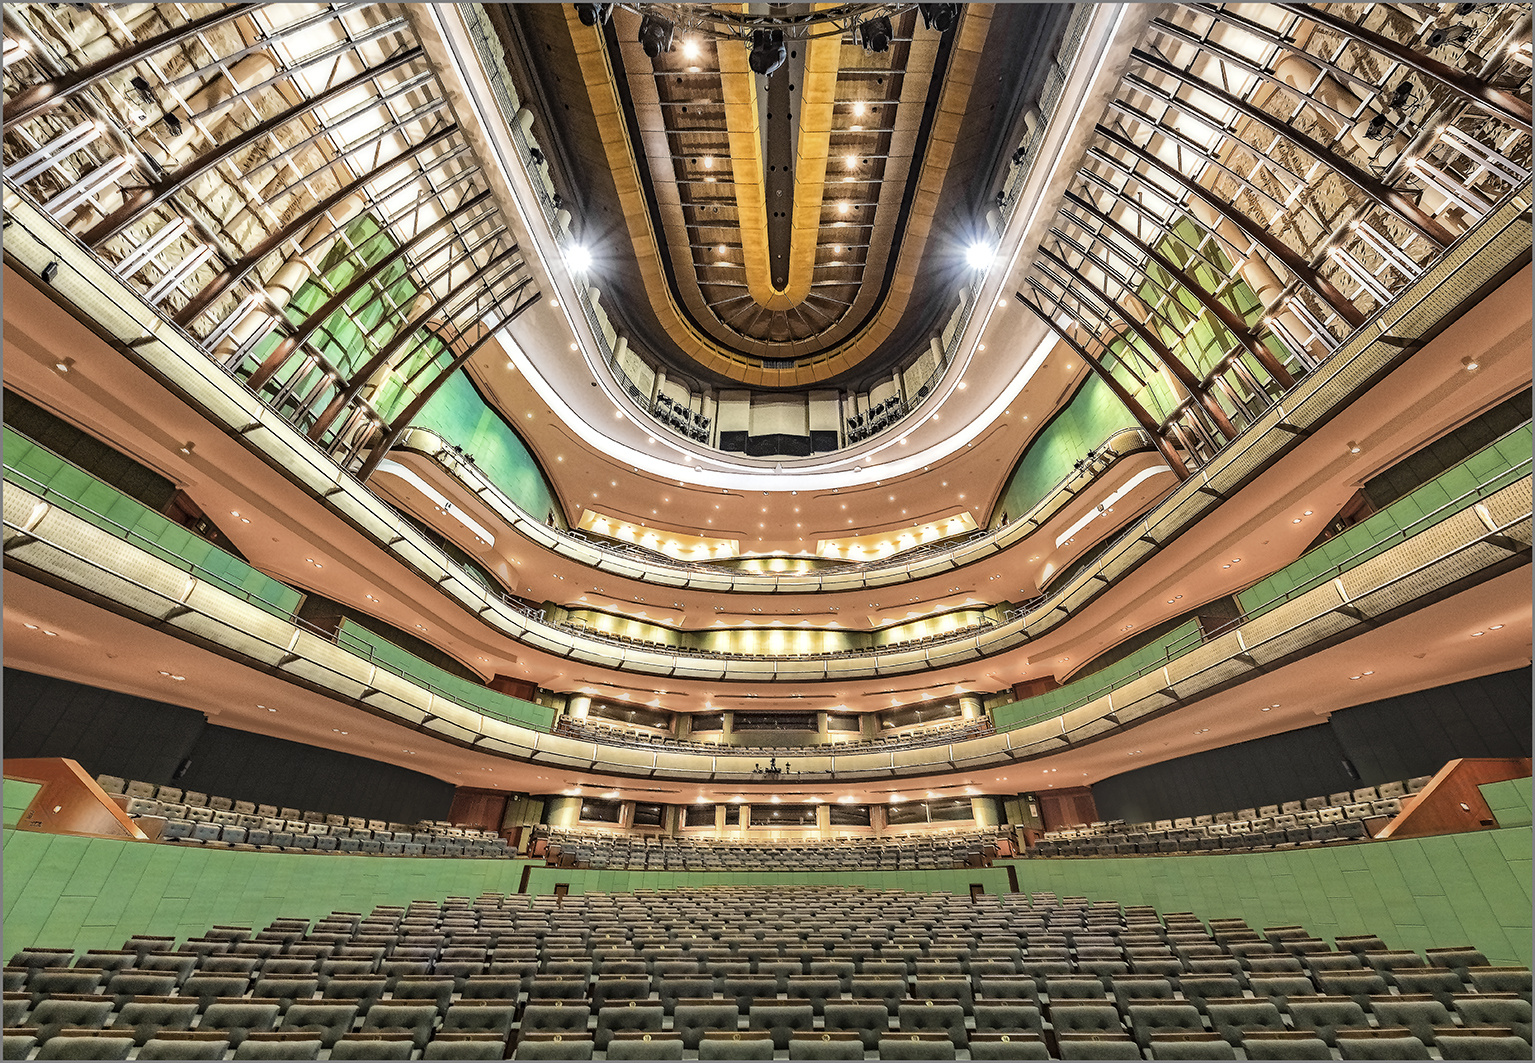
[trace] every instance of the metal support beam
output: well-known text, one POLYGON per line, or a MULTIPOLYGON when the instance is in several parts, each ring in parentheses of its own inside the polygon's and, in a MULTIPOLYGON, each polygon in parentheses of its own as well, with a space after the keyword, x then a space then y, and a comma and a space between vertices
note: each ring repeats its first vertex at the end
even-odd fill
POLYGON ((130 226, 146 212, 165 201, 196 178, 287 124, 331 100, 363 86, 376 77, 414 61, 424 55, 424 50, 418 46, 399 53, 339 84, 335 85, 264 121, 242 134, 213 148, 157 182, 126 194, 121 206, 82 235, 81 241, 93 249, 130 226))
MULTIPOLYGON (((1140 402, 1129 393, 1101 362, 1059 329, 1046 313, 1018 291, 1016 298, 1042 321, 1048 329, 1071 347, 1100 377, 1136 420, 1149 434, 1181 483, 1191 474, 1182 459, 1167 440, 1160 426, 1140 402)), ((1036 291, 1044 291, 1035 282, 1029 281, 1036 291)))
MULTIPOLYGON (((1294 276, 1333 309, 1352 328, 1359 328, 1366 316, 1340 291, 1320 274, 1295 251, 1283 243, 1264 227, 1234 208, 1228 201, 1162 161, 1117 132, 1099 124, 1097 131, 1106 140, 1142 161, 1149 167, 1181 186, 1240 229, 1243 233, 1266 250, 1294 276)), ((1118 167, 1124 166, 1102 151, 1093 151, 1094 156, 1118 167)))
POLYGON ((243 257, 215 277, 176 314, 173 320, 182 327, 187 326, 210 307, 223 293, 249 275, 263 259, 288 241, 301 235, 325 213, 393 169, 444 142, 457 132, 459 127, 455 124, 448 126, 386 162, 357 177, 294 218, 284 227, 258 243, 243 257))
POLYGON ((1081 273, 1050 249, 1041 246, 1036 253, 1053 261, 1071 274, 1111 313, 1118 311, 1117 316, 1136 333, 1168 371, 1172 373, 1189 394, 1196 398, 1209 415, 1219 431, 1229 440, 1235 437, 1237 433, 1219 404, 1188 367, 1157 335, 1138 321, 1106 293, 1088 281, 1081 273))
MULTIPOLYGON (((410 426, 412 421, 426 403, 449 378, 466 364, 479 349, 496 336, 496 331, 486 326, 485 334, 459 355, 425 387, 417 395, 407 407, 399 413, 375 446, 357 474, 359 480, 365 482, 410 426)), ((510 315, 499 324, 504 324, 518 317, 541 298, 541 292, 535 292, 531 298, 514 308, 510 315)), ((527 280, 507 294, 512 297, 532 280, 527 280)))
POLYGON ((447 303, 463 295, 509 258, 518 254, 519 247, 516 243, 492 258, 459 285, 448 285, 444 294, 414 318, 411 323, 402 323, 392 338, 370 360, 357 370, 320 415, 308 432, 309 438, 318 440, 331 425, 344 408, 353 401, 376 373, 387 366, 404 344, 419 331, 423 323, 431 321, 447 303))
POLYGON ((1505 90, 1496 88, 1477 78, 1424 55, 1395 40, 1355 24, 1314 4, 1278 3, 1277 7, 1350 38, 1442 84, 1464 98, 1486 109, 1495 116, 1520 128, 1529 129, 1532 121, 1532 105, 1505 90))
POLYGON ((1320 161, 1378 205, 1391 213, 1442 249, 1454 241, 1454 236, 1435 219, 1409 198, 1335 152, 1331 148, 1245 100, 1183 70, 1161 58, 1137 48, 1132 50, 1132 58, 1143 65, 1167 75, 1209 96, 1297 146, 1320 161))
MULTIPOLYGON (((1283 388, 1287 389, 1294 385, 1293 377, 1257 337, 1250 327, 1235 310, 1222 303, 1190 274, 1111 217, 1098 209, 1090 200, 1067 189, 1065 196, 1067 201, 1090 213, 1097 222, 1108 227, 1143 253, 1160 268, 1174 278, 1235 336, 1283 388)), ((1139 211, 1139 205, 1125 199, 1139 211)))
POLYGON ((359 272, 346 287, 339 291, 318 308, 277 345, 246 382, 251 391, 259 391, 295 350, 308 339, 319 326, 361 289, 419 244, 442 228, 453 224, 491 196, 491 192, 487 189, 459 204, 457 208, 418 232, 372 266, 359 272))
POLYGON ((60 106, 76 93, 95 82, 125 70, 156 52, 175 45, 226 22, 266 6, 262 3, 239 3, 194 20, 78 68, 67 76, 27 86, 4 104, 2 121, 6 127, 37 117, 60 106))

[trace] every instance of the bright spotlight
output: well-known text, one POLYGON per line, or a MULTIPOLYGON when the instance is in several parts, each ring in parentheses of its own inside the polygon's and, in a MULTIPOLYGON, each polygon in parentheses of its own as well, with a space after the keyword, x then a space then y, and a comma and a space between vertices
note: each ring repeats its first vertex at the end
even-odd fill
POLYGON ((974 243, 968 248, 966 254, 967 264, 973 269, 983 271, 987 270, 992 263, 995 253, 992 247, 984 243, 974 243))
POLYGON ((568 265, 572 271, 585 273, 591 266, 592 262, 591 253, 585 246, 578 244, 571 244, 566 249, 565 253, 568 265))

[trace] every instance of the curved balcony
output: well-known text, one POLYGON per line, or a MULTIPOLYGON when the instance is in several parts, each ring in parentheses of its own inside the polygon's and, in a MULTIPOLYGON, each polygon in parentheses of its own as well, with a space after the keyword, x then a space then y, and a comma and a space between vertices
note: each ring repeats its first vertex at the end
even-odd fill
MULTIPOLYGON (((549 733, 548 709, 481 689, 449 690, 413 675, 401 662, 300 624, 258 586, 248 586, 251 571, 225 556, 221 572, 179 556, 173 544, 134 529, 43 483, 46 462, 27 473, 25 448, 6 448, 22 455, 6 468, 4 553, 7 567, 144 618, 168 634, 216 647, 226 655, 391 720, 473 748, 531 761, 624 775, 748 781, 760 756, 747 747, 701 754, 612 745, 549 733)), ((1038 757, 1113 733, 1229 687, 1529 561, 1531 530, 1530 459, 1513 446, 1485 468, 1479 485, 1432 509, 1392 536, 1308 577, 1277 599, 1252 609, 1216 634, 1182 640, 1107 688, 1016 713, 1011 727, 988 736, 908 749, 794 756, 794 775, 855 779, 928 775, 1038 757)))
MULTIPOLYGON (((1529 189, 1526 183, 1475 224, 1441 259, 1366 322, 1321 365, 1148 513, 1133 523, 1097 557, 1021 617, 983 631, 924 647, 819 660, 764 657, 748 661, 637 648, 559 629, 492 593, 337 463, 336 459, 258 398, 57 223, 23 197, 8 191, 5 249, 12 264, 39 277, 48 271, 56 297, 79 308, 134 361, 187 397, 201 411, 375 541, 386 552, 504 635, 532 647, 595 666, 652 675, 765 682, 804 682, 914 673, 1003 653, 1059 626, 1223 502, 1339 408, 1350 403, 1405 357, 1402 349, 1437 326, 1445 312, 1530 254, 1529 189)), ((993 542, 969 548, 976 557, 1000 550, 1007 528, 993 542)))
POLYGON ((401 448, 427 457, 528 542, 604 573, 667 587, 747 594, 804 594, 880 588, 946 573, 985 560, 1025 540, 1068 507, 1125 458, 1157 451, 1149 434, 1138 428, 1115 432, 1085 456, 1083 467, 1058 481, 1042 500, 1019 518, 1001 526, 867 561, 838 562, 833 569, 801 573, 761 573, 729 570, 716 563, 678 561, 660 553, 550 526, 504 494, 467 454, 430 430, 412 427, 401 440, 401 448))

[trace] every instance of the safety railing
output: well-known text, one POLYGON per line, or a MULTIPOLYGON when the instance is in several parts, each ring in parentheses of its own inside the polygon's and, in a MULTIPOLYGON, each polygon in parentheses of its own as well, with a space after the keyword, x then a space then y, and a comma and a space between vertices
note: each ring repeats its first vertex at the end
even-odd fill
MULTIPOLYGON (((1532 462, 1527 458, 1493 474, 1488 479, 1321 572, 1314 574, 1297 586, 1210 628, 1197 626, 1166 643, 1160 656, 1125 675, 1116 675, 1112 683, 1092 685, 1063 703, 1052 692, 992 709, 994 718, 1004 712, 1010 721, 1004 727, 999 719, 999 730, 1012 729, 1059 716, 1100 699, 1114 689, 1158 671, 1195 649, 1332 581, 1388 549, 1405 542, 1448 517, 1473 507, 1515 482, 1530 478, 1532 462), (1022 705, 1051 699, 1049 710, 1029 715, 1015 715, 1022 705)), ((1526 423, 1428 482, 1433 485, 1450 479, 1507 439, 1530 439, 1530 422, 1526 423)), ((1067 686, 1080 686, 1092 682, 1091 676, 1067 686)), ((1292 564, 1304 564, 1305 556, 1292 564)), ((1389 513, 1391 506, 1380 512, 1389 513)))
POLYGON ((822 590, 827 581, 836 579, 839 590, 847 586, 842 580, 849 574, 866 574, 868 581, 857 586, 884 585, 929 574, 909 575, 913 565, 975 549, 975 561, 990 555, 980 551, 990 545, 1013 547, 1023 536, 1018 532, 1040 528, 1124 458, 1156 450, 1150 434, 1140 429, 1120 429, 1085 455, 1081 465, 1055 483, 1034 507, 1010 523, 863 561, 841 561, 824 573, 754 573, 727 570, 717 563, 680 561, 661 553, 546 525, 507 496, 467 452, 457 448, 429 429, 417 427, 402 438, 401 446, 425 455, 499 514, 509 525, 542 546, 599 569, 608 561, 633 561, 644 565, 641 574, 621 573, 644 581, 667 582, 667 577, 708 577, 710 589, 746 593, 803 593, 822 590))
MULTIPOLYGON (((9 262, 36 275, 48 272, 55 297, 87 314, 141 366, 174 382, 194 406, 259 452, 328 507, 368 533, 385 551, 506 636, 589 664, 635 673, 765 681, 805 681, 913 673, 986 657, 1014 648, 1063 623, 1290 449, 1298 439, 1369 387, 1371 381, 1407 357, 1407 350, 1473 294, 1530 255, 1529 188, 1526 184, 1482 218, 1427 271, 1372 317, 1322 365, 1190 478, 1122 533, 1100 558, 1053 592, 1030 616, 934 647, 864 655, 838 668, 811 661, 691 657, 653 648, 626 647, 617 654, 611 645, 540 624, 498 601, 331 458, 262 403, 68 233, 22 197, 7 191, 8 227, 3 239, 9 262)), ((1022 519, 1002 529, 992 542, 945 562, 956 566, 1005 548, 1034 528, 1022 519)), ((679 581, 678 586, 718 587, 716 575, 679 581)), ((805 590, 825 590, 818 579, 805 590)), ((880 586, 864 576, 862 586, 880 586)))
MULTIPOLYGON (((188 586, 183 569, 141 548, 102 549, 99 537, 114 538, 109 530, 14 485, 4 496, 6 566, 86 588, 97 597, 122 603, 157 624, 160 631, 222 646, 236 659, 249 659, 398 722, 490 752, 624 774, 748 781, 754 754, 748 747, 704 756, 607 746, 545 733, 470 708, 415 678, 403 682, 387 662, 371 660, 220 589, 188 586)), ((1389 562, 1342 573, 1336 588, 1324 585, 1173 660, 1158 674, 1122 683, 1097 702, 1005 733, 936 746, 930 756, 876 752, 795 755, 790 766, 797 776, 910 776, 962 770, 968 765, 1035 758, 1114 731, 1283 663, 1318 643, 1330 644, 1349 628, 1369 630, 1373 620, 1462 588, 1471 576, 1486 578, 1529 561, 1531 494, 1527 479, 1484 494, 1473 518, 1464 509, 1443 517, 1432 529, 1377 556, 1389 562)))

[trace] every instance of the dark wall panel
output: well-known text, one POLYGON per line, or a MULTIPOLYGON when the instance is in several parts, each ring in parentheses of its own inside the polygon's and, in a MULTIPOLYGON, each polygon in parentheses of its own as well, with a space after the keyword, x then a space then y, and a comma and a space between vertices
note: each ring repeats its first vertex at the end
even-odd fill
POLYGON ((1359 786, 1343 766, 1344 751, 1329 727, 1323 724, 1180 758, 1118 775, 1091 787, 1100 819, 1134 822, 1199 815, 1275 803, 1316 794, 1325 794, 1359 786))
POLYGON ((456 788, 450 783, 401 767, 332 750, 209 724, 199 711, 8 668, 4 670, 4 751, 6 757, 66 757, 76 760, 91 774, 110 774, 158 784, 172 783, 172 775, 184 759, 191 758, 189 771, 175 783, 180 787, 241 800, 402 822, 447 818, 456 788))
POLYGON ((1375 702, 1334 714, 1330 724, 1367 784, 1433 774, 1450 758, 1531 756, 1531 669, 1524 668, 1375 702))
POLYGON ((454 785, 401 767, 301 743, 209 725, 192 753, 193 764, 178 784, 185 788, 257 802, 393 821, 412 822, 422 819, 447 819, 453 797, 454 785))
POLYGON ((1470 757, 1531 756, 1531 669, 1525 668, 1370 703, 1334 713, 1327 723, 1181 758, 1118 775, 1092 787, 1100 819, 1133 822, 1198 815, 1277 803, 1435 773, 1449 760, 1470 757), (1348 773, 1345 759, 1358 771, 1358 780, 1348 773))
POLYGON ((76 760, 91 774, 108 774, 165 783, 182 759, 190 755, 207 725, 206 717, 198 711, 6 667, 4 671, 4 752, 6 757, 63 757, 76 760))

